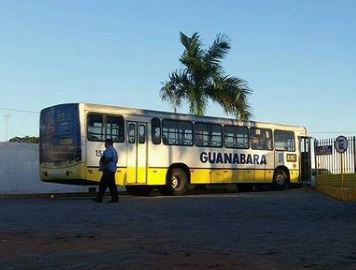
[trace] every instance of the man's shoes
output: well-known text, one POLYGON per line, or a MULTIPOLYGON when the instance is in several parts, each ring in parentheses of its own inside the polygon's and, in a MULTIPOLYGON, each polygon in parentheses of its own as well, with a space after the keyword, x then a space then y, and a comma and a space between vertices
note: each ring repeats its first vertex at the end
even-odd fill
POLYGON ((119 202, 118 198, 117 200, 111 200, 107 202, 109 203, 118 203, 119 202))

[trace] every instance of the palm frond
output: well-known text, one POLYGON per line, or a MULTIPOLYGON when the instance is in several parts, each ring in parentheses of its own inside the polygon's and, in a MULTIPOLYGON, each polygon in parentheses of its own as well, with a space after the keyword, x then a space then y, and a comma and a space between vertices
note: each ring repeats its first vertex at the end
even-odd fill
POLYGON ((250 106, 248 105, 247 100, 248 95, 252 94, 252 90, 248 87, 246 81, 236 77, 230 76, 225 76, 215 80, 207 93, 213 101, 221 105, 227 114, 235 115, 239 119, 246 120, 252 115, 250 106))
POLYGON ((189 103, 189 107, 190 113, 195 114, 201 116, 205 114, 208 101, 208 97, 204 94, 199 87, 193 86, 192 86, 188 92, 187 95, 187 100, 189 103))
POLYGON ((184 89, 185 89, 189 82, 186 72, 183 70, 179 70, 172 72, 169 76, 169 80, 163 83, 163 85, 160 91, 160 96, 161 100, 169 102, 170 104, 174 106, 174 108, 179 108, 186 97, 186 93, 184 89))
POLYGON ((231 47, 229 42, 229 38, 227 35, 223 34, 218 34, 212 45, 208 50, 206 53, 205 59, 208 65, 209 64, 219 64, 228 52, 231 47))
POLYGON ((204 115, 209 99, 217 103, 222 106, 226 113, 234 115, 239 119, 246 120, 252 116, 251 109, 248 103, 248 97, 253 91, 248 87, 247 82, 237 77, 226 75, 222 66, 221 62, 230 49, 230 41, 228 36, 224 34, 218 34, 212 45, 206 50, 203 49, 199 34, 196 32, 190 37, 180 31, 180 41, 185 48, 179 60, 185 67, 181 70, 177 70, 169 74, 169 80, 163 83, 160 93, 161 99, 170 103, 176 108, 182 105, 183 101, 188 103, 190 112, 199 115, 204 115))

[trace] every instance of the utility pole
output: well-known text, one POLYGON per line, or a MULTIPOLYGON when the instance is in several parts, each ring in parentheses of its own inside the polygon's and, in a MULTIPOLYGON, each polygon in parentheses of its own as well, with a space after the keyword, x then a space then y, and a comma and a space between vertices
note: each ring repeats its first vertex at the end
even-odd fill
POLYGON ((5 116, 4 114, 5 122, 6 122, 5 129, 5 142, 9 141, 8 140, 8 133, 9 119, 11 116, 10 114, 6 114, 5 116))

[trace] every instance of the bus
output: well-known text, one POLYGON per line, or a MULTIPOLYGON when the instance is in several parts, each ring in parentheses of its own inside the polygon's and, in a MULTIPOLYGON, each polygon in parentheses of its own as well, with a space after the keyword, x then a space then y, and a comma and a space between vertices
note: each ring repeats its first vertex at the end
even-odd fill
POLYGON ((301 150, 308 139, 308 133, 305 127, 281 124, 250 121, 240 121, 235 119, 193 115, 83 103, 57 105, 42 109, 40 117, 40 176, 42 181, 69 184, 96 184, 100 181, 99 160, 105 148, 104 143, 105 139, 111 138, 119 154, 118 169, 116 175, 116 184, 125 187, 129 194, 140 195, 147 195, 156 187, 165 195, 183 195, 189 187, 196 185, 225 184, 236 184, 240 191, 256 184, 272 184, 281 190, 292 183, 299 183, 302 179, 306 156, 301 150))

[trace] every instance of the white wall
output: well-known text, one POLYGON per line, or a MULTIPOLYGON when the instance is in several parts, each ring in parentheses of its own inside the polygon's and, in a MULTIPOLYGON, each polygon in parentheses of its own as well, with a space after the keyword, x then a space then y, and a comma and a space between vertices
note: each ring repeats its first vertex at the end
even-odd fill
POLYGON ((48 193, 77 192, 87 192, 89 187, 90 186, 81 186, 46 183, 41 181, 39 175, 39 144, 13 143, 0 143, 0 194, 15 194, 48 193))

